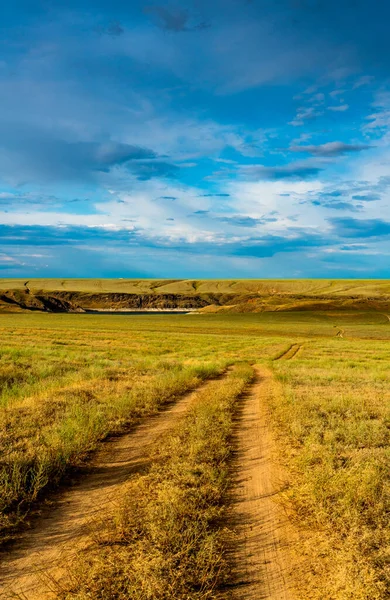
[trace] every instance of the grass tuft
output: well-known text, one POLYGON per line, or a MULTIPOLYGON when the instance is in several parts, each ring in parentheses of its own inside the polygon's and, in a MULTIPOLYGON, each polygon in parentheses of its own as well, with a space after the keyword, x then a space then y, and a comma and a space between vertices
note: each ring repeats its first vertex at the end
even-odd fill
POLYGON ((153 464, 149 472, 134 479, 119 512, 106 530, 100 534, 100 543, 91 552, 79 554, 79 563, 74 566, 72 576, 73 586, 66 592, 60 592, 58 597, 68 600, 84 600, 91 598, 123 600, 129 598, 137 600, 205 600, 214 598, 218 587, 224 582, 227 572, 220 530, 217 525, 223 513, 223 499, 229 480, 227 463, 231 450, 229 442, 236 400, 253 377, 253 369, 247 365, 241 365, 222 380, 211 382, 206 389, 199 392, 196 401, 183 421, 163 442, 158 453, 153 454, 153 464))

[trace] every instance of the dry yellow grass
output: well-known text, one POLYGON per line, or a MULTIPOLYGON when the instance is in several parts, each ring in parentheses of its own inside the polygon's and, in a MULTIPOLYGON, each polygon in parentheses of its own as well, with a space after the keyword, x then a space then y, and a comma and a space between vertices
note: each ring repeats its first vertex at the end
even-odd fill
MULTIPOLYGON (((158 409, 162 404, 210 375, 242 361, 272 364, 281 391, 272 400, 273 425, 279 434, 280 457, 290 471, 291 486, 283 497, 286 510, 308 540, 302 547, 298 598, 316 600, 385 600, 389 594, 389 438, 390 428, 388 375, 390 326, 388 320, 375 313, 286 313, 251 315, 213 315, 134 317, 67 315, 2 315, 0 323, 1 346, 0 363, 0 427, 2 438, 0 493, 3 540, 29 511, 33 499, 41 500, 68 469, 78 465, 108 432, 119 431, 158 409)), ((148 511, 157 515, 160 501, 147 481, 161 482, 174 463, 159 453, 161 460, 146 477, 133 484, 148 493, 148 511)), ((112 535, 125 540, 136 534, 131 514, 144 510, 128 503, 128 526, 123 512, 112 535)), ((158 559, 154 570, 141 552, 137 568, 160 573, 158 559)), ((195 438, 177 433, 181 448, 195 448, 195 438)), ((93 566, 116 547, 101 547, 93 559, 93 566)), ((212 434, 218 436, 224 428, 224 416, 220 421, 214 417, 212 434)), ((112 596, 93 591, 89 598, 126 598, 125 592, 112 596)), ((99 568, 95 573, 96 590, 105 589, 104 575, 98 577, 99 568)), ((224 482, 224 468, 219 462, 212 475, 224 482)), ((202 439, 202 429, 208 431, 205 420, 191 431, 202 439)), ((172 461, 182 459, 178 446, 171 446, 172 461)), ((232 406, 221 405, 228 421, 232 406)), ((201 514, 201 503, 188 514, 201 514)), ((153 524, 154 535, 158 537, 160 522, 153 524)), ((174 564, 179 574, 184 557, 174 564)), ((79 593, 87 594, 91 581, 79 593)), ((199 561, 208 554, 199 551, 199 561)))
POLYGON ((390 283, 386 280, 355 280, 304 279, 278 280, 273 279, 225 280, 193 280, 113 279, 28 279, 1 279, 0 284, 0 290, 15 289, 23 290, 27 288, 33 291, 41 290, 48 291, 71 291, 95 293, 178 293, 183 294, 206 293, 224 293, 274 295, 272 294, 341 295, 377 296, 384 294, 390 294, 390 283))
POLYGON ((58 597, 67 600, 130 598, 137 600, 205 600, 214 598, 216 590, 228 576, 221 540, 220 527, 215 527, 216 520, 221 521, 223 499, 228 482, 227 462, 230 454, 229 440, 232 429, 235 402, 253 376, 253 370, 247 366, 242 366, 229 373, 226 378, 214 382, 198 395, 193 406, 183 421, 151 454, 152 467, 148 473, 134 478, 129 488, 116 517, 99 535, 95 546, 79 555, 73 566, 68 590, 59 589, 58 597))
POLYGON ((303 548, 299 598, 310 598, 314 600, 382 600, 390 594, 390 391, 388 383, 388 369, 390 350, 388 343, 376 342, 369 344, 338 339, 334 341, 307 344, 297 360, 275 362, 274 367, 283 389, 273 400, 274 415, 280 430, 280 443, 292 475, 292 483, 284 498, 286 509, 305 532, 307 541, 303 548))

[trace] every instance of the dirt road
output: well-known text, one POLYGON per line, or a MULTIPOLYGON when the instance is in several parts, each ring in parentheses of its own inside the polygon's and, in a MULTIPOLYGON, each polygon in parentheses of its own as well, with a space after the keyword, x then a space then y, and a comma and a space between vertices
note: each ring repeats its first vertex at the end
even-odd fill
POLYGON ((286 483, 280 470, 275 462, 274 443, 270 431, 267 407, 267 395, 277 392, 271 371, 264 367, 256 367, 257 376, 255 384, 245 398, 235 436, 235 443, 237 450, 232 468, 235 474, 230 515, 234 535, 231 540, 229 554, 233 569, 231 586, 222 597, 237 600, 293 600, 290 570, 289 547, 296 542, 296 538, 280 505, 275 501, 286 483))
MULTIPOLYGON (((76 552, 88 546, 91 542, 91 535, 96 527, 96 520, 103 519, 113 513, 126 488, 126 484, 131 475, 144 469, 147 465, 148 448, 158 441, 159 437, 176 424, 177 420, 183 415, 196 397, 197 390, 183 396, 175 403, 162 412, 148 419, 128 434, 110 439, 102 445, 91 463, 83 469, 85 473, 78 478, 78 483, 60 495, 52 508, 47 509, 35 523, 32 529, 21 535, 19 540, 5 552, 0 555, 0 600, 8 600, 12 598, 22 598, 26 600, 48 600, 55 597, 54 590, 65 574, 67 565, 76 552)), ((204 383, 198 390, 202 389, 209 384, 204 383)))
POLYGON ((303 346, 299 344, 292 344, 288 349, 275 359, 273 360, 290 360, 296 357, 301 350, 302 350, 303 346))

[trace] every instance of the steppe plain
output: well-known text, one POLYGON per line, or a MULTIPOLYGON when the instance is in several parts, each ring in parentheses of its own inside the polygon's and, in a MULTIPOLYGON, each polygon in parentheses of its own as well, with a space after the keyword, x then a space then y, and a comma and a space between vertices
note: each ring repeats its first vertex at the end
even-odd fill
POLYGON ((0 295, 0 597, 34 599, 164 599, 383 600, 389 597, 390 405, 390 283, 386 281, 309 281, 1 280, 0 295), (141 313, 194 308, 189 314, 141 313), (116 315, 113 310, 137 312, 141 314, 116 315))

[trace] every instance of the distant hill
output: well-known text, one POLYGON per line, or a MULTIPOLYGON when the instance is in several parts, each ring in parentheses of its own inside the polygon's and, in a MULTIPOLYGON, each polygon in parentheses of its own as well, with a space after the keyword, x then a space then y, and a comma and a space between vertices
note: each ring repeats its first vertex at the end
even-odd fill
POLYGON ((319 279, 285 280, 193 280, 109 279, 0 279, 0 311, 5 312, 15 311, 78 312, 101 309, 119 310, 130 309, 140 310, 157 309, 161 310, 195 308, 205 312, 256 312, 282 310, 374 310, 385 311, 390 310, 390 280, 333 280, 319 279))

